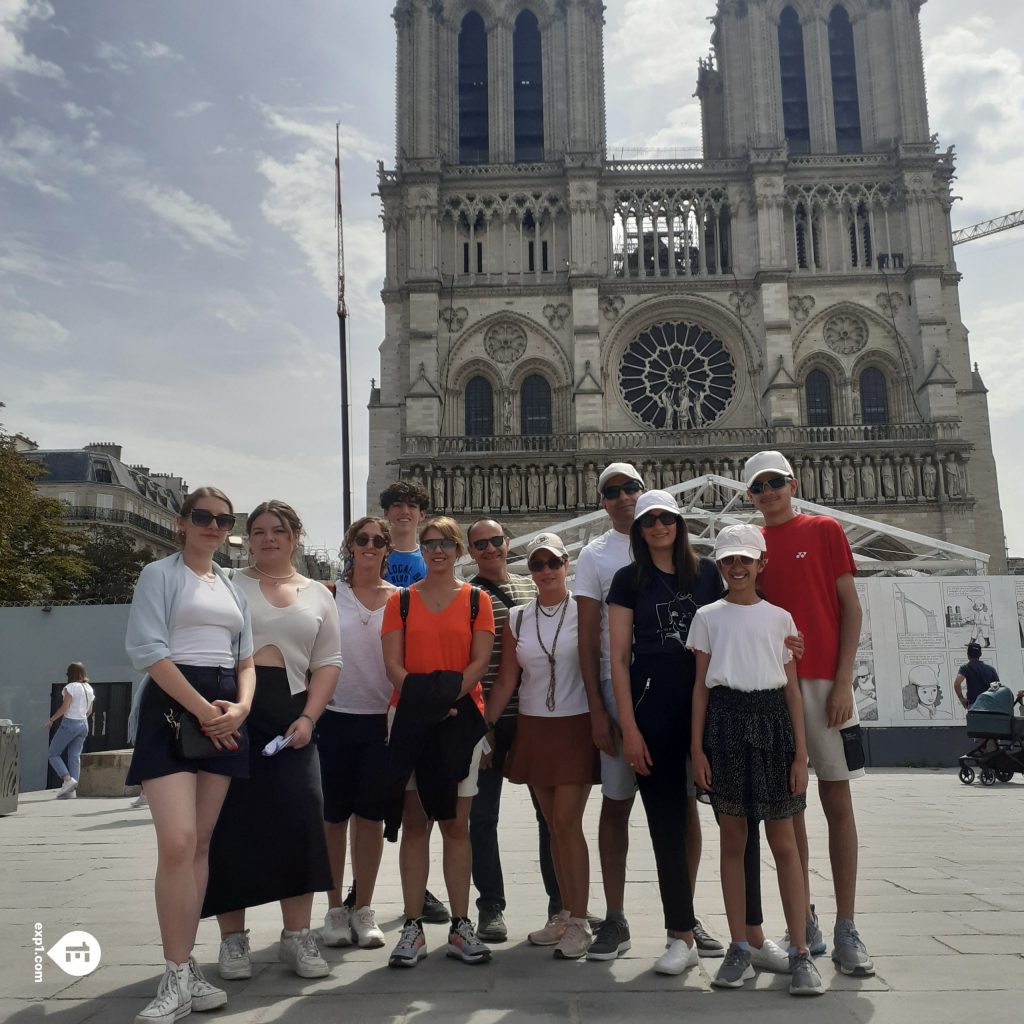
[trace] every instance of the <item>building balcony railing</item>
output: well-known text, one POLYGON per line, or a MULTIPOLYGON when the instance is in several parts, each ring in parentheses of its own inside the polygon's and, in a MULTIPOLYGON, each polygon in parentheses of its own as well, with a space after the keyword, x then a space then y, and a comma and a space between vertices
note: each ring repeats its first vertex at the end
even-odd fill
POLYGON ((597 431, 543 435, 496 435, 445 437, 409 436, 403 439, 402 456, 435 457, 479 454, 560 453, 618 453, 636 451, 665 451, 697 452, 702 449, 753 451, 765 448, 794 446, 826 449, 853 444, 884 444, 960 440, 960 424, 954 420, 918 423, 844 424, 823 426, 783 425, 768 427, 742 427, 679 431, 634 430, 601 432, 597 431))
POLYGON ((86 506, 65 506, 64 517, 70 520, 131 526, 171 544, 175 544, 177 539, 175 533, 165 526, 138 514, 118 509, 109 509, 86 506))

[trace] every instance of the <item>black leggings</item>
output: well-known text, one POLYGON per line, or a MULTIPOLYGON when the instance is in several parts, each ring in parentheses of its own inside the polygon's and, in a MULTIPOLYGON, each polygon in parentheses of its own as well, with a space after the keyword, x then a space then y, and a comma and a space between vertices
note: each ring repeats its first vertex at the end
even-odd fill
POLYGON ((682 676, 678 660, 670 657, 639 657, 631 668, 631 685, 635 719, 653 763, 647 776, 637 774, 638 789, 644 806, 655 857, 665 926, 669 931, 691 931, 695 921, 686 853, 687 830, 686 759, 690 743, 692 684, 682 676))

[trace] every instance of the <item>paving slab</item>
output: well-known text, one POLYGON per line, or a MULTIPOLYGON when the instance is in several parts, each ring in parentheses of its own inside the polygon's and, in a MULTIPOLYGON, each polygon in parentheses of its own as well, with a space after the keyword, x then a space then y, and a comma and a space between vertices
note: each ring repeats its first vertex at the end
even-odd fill
MULTIPOLYGON (((388 943, 383 950, 324 949, 332 975, 312 982, 298 979, 276 961, 281 918, 275 905, 251 909, 247 921, 253 945, 254 977, 228 984, 229 1006, 205 1017, 213 1024, 309 1024, 326 1020, 402 1024, 442 1013, 445 1024, 506 1024, 559 1022, 673 1024, 691 1014, 710 1024, 753 1013, 761 1024, 961 1024, 966 1018, 1017 1021, 1024 1003, 1024 882, 1019 855, 1024 839, 1019 787, 963 787, 952 770, 874 771, 855 787, 861 850, 858 926, 876 962, 877 975, 863 980, 842 976, 826 956, 818 961, 827 992, 821 999, 795 1000, 786 994, 787 978, 763 973, 741 991, 716 991, 709 984, 718 962, 712 960, 678 978, 657 976, 651 969, 665 942, 653 857, 639 801, 633 812, 626 903, 633 940, 631 951, 613 963, 565 963, 526 943, 525 934, 545 921, 546 900, 538 874, 534 813, 521 787, 508 786, 503 802, 501 832, 509 907, 510 942, 495 946, 493 963, 469 967, 444 957, 445 928, 427 925, 428 957, 416 970, 390 970, 385 962, 402 924, 396 846, 387 845, 374 904, 388 943)), ((50 793, 23 794, 18 813, 0 819, 0 1023, 76 1024, 130 1021, 152 995, 162 960, 152 898, 155 840, 149 812, 129 809, 127 799, 54 800, 50 793), (72 929, 89 930, 104 947, 100 969, 84 978, 70 977, 45 958, 40 984, 33 980, 32 938, 39 924, 47 948, 72 929)), ((825 825, 813 787, 808 815, 814 897, 828 940, 835 915, 825 825)), ((695 902, 707 924, 722 935, 726 929, 719 882, 717 832, 712 815, 703 807, 704 851, 695 902)), ((775 873, 766 845, 761 854, 766 931, 777 938, 784 929, 775 873)), ((596 839, 599 798, 592 796, 584 828, 592 849, 592 912, 604 910, 596 839)), ((201 924, 195 955, 215 981, 218 934, 213 922, 201 924)), ((439 839, 434 838, 431 889, 444 898, 439 839)), ((315 925, 322 919, 326 900, 315 903, 315 925)))

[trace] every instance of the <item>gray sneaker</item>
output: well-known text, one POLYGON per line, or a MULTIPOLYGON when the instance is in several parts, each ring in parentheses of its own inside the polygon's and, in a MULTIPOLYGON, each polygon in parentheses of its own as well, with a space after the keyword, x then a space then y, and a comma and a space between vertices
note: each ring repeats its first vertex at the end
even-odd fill
POLYGON ((506 923, 501 909, 493 906, 484 906, 479 908, 477 928, 476 932, 479 939, 487 943, 501 943, 507 941, 508 935, 506 923))
POLYGON ((789 956, 790 971, 791 979, 789 989, 790 994, 798 996, 824 995, 824 987, 819 973, 809 952, 799 952, 789 956))
POLYGON ((707 930, 700 919, 696 919, 693 928, 694 943, 701 958, 720 958, 725 956, 725 945, 707 930))
MULTIPOLYGON (((806 942, 812 956, 816 957, 824 954, 827 948, 823 938, 814 904, 811 904, 811 916, 806 923, 806 942)), ((790 939, 788 927, 779 944, 784 950, 788 950, 793 944, 790 939)))
POLYGON ((631 948, 631 942, 628 924, 625 920, 619 921, 608 917, 600 926, 597 934, 586 955, 587 959, 600 961, 613 960, 631 948))
POLYGON ((838 918, 836 922, 834 933, 834 944, 831 959, 836 963, 843 974, 857 976, 869 976, 874 974, 874 966, 858 933, 851 919, 838 918))
POLYGON ((751 963, 751 955, 749 950, 742 948, 733 941, 727 951, 716 975, 710 983, 716 987, 741 988, 746 980, 754 979, 756 973, 751 963))

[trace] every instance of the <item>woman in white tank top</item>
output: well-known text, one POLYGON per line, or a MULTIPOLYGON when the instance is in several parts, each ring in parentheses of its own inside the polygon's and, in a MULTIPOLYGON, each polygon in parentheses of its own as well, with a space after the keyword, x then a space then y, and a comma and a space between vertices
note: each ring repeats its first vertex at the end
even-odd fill
POLYGON ((46 722, 45 728, 49 729, 57 719, 61 719, 61 723, 51 741, 48 753, 49 764, 62 780, 62 784, 56 793, 57 798, 75 798, 80 777, 81 753, 89 732, 88 719, 92 712, 94 692, 88 680, 84 666, 79 662, 73 662, 66 668, 67 683, 63 689, 63 703, 46 722))

